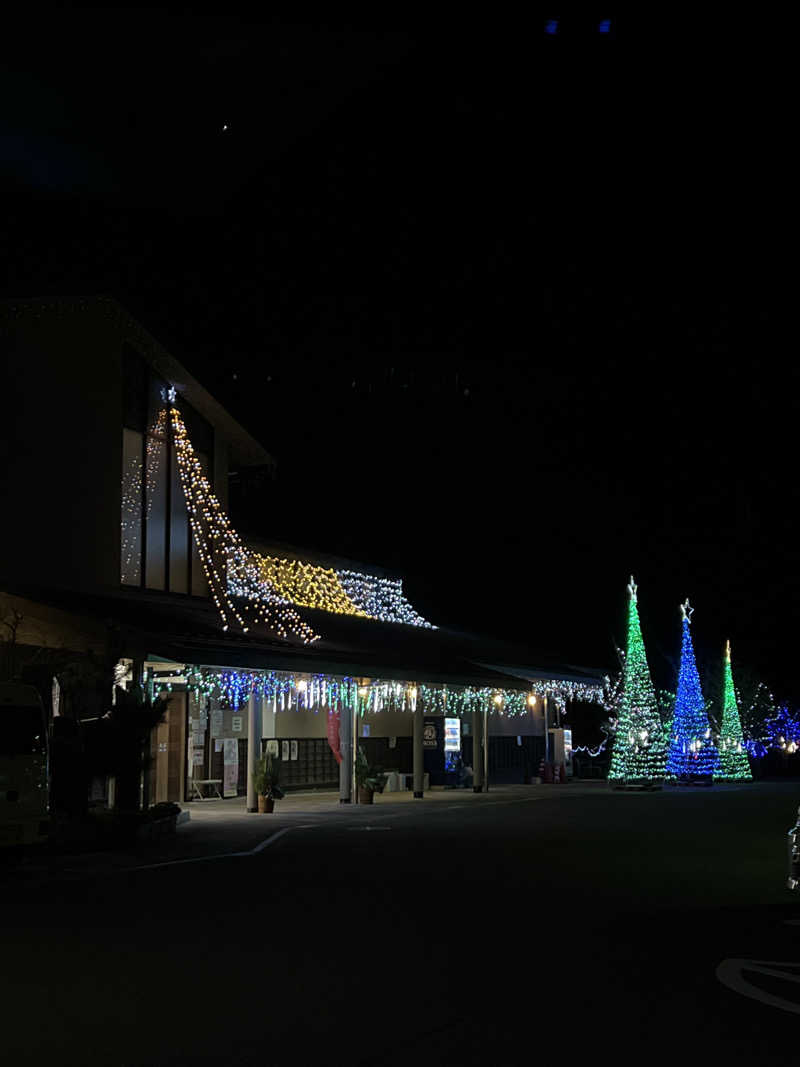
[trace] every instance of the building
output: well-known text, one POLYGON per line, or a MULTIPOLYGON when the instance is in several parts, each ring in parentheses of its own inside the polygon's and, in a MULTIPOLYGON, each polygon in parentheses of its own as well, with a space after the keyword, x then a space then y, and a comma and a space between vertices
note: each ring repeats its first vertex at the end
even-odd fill
POLYGON ((5 622, 6 671, 34 678, 51 703, 53 717, 103 715, 103 705, 66 709, 58 675, 78 655, 103 660, 123 687, 135 681, 170 697, 164 723, 152 735, 153 770, 143 785, 145 802, 247 793, 254 759, 264 751, 277 751, 288 788, 337 786, 344 801, 352 798, 354 737, 371 759, 396 772, 394 787, 445 783, 445 719, 455 720, 461 753, 474 767, 477 789, 489 778, 523 778, 536 772, 552 727, 568 699, 602 699, 601 674, 544 661, 527 650, 437 627, 420 617, 404 597, 401 577, 357 562, 309 555, 287 545, 241 542, 227 513, 228 472, 274 467, 270 454, 113 298, 14 301, 0 305, 0 343, 11 373, 1 402, 7 453, 3 466, 4 523, 0 572, 0 616, 5 622))

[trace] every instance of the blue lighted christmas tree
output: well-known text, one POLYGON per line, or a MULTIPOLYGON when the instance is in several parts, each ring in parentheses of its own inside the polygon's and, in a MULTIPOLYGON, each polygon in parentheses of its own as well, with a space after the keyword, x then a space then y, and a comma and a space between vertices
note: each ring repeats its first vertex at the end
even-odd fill
POLYGON ((678 682, 666 768, 667 778, 681 783, 712 784, 714 776, 719 770, 719 757, 712 736, 695 660, 690 630, 690 622, 693 611, 688 600, 681 606, 682 620, 682 647, 678 682))

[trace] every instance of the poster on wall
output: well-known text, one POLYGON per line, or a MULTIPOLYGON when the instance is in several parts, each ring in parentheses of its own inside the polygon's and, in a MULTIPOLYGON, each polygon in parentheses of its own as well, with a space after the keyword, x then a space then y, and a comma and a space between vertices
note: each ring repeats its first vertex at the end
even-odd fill
POLYGON ((277 739, 268 739, 266 745, 266 750, 267 754, 278 757, 279 753, 279 743, 277 739))
POLYGON ((221 736, 223 732, 223 713, 222 709, 211 710, 211 715, 210 719, 211 723, 211 735, 213 738, 217 738, 221 736))
POLYGON ((232 716, 231 723, 232 721, 232 732, 242 732, 242 716, 232 716))
POLYGON ((282 760, 288 761, 289 759, 290 748, 288 740, 282 740, 282 751, 281 756, 282 760))
POLYGON ((290 760, 298 760, 298 740, 291 740, 290 745, 290 760))
POLYGON ((223 742, 223 759, 224 763, 223 776, 223 797, 236 796, 238 791, 238 739, 225 738, 223 742))

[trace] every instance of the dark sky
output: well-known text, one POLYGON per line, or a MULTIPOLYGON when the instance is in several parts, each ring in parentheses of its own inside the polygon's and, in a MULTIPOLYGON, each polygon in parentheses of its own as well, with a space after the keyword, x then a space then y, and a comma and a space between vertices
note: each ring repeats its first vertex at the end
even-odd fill
POLYGON ((741 22, 705 23, 667 15, 595 29, 607 12, 560 22, 558 35, 544 33, 546 13, 437 23, 390 12, 362 24, 193 15, 188 9, 88 9, 16 26, 0 72, 6 293, 105 292, 117 296, 278 457, 278 480, 257 494, 234 484, 237 524, 272 538, 386 564, 406 574, 412 600, 432 620, 522 639, 574 662, 612 666, 613 640, 624 640, 625 582, 635 571, 654 675, 668 685, 680 646, 679 601, 692 597, 698 657, 712 662, 730 636, 736 657, 789 695, 796 690, 797 560, 797 368, 783 329, 795 220, 790 204, 789 30, 741 22))

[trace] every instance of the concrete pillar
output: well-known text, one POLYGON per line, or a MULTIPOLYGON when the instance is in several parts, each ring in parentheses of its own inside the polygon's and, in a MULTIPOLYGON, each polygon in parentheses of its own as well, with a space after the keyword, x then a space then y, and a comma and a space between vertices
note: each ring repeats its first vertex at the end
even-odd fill
POLYGON ((417 687, 416 705, 413 714, 413 792, 414 798, 421 799, 424 795, 424 712, 420 686, 417 687))
POLYGON ((480 794, 483 790, 484 774, 484 708, 472 710, 473 761, 473 791, 480 794))
POLYGON ((352 803, 354 755, 354 739, 353 735, 354 717, 353 707, 343 700, 340 715, 340 750, 342 758, 339 769, 340 804, 347 804, 352 803))
POLYGON ((489 727, 490 721, 488 708, 484 708, 483 732, 484 754, 484 760, 483 783, 485 792, 489 792, 489 747, 490 743, 489 734, 489 727))
POLYGON ((261 755, 261 701, 252 691, 248 700, 248 736, 247 759, 247 812, 257 812, 258 806, 255 784, 255 776, 259 759, 261 755))

